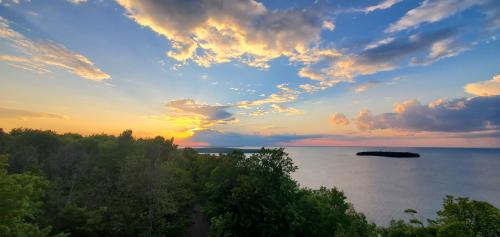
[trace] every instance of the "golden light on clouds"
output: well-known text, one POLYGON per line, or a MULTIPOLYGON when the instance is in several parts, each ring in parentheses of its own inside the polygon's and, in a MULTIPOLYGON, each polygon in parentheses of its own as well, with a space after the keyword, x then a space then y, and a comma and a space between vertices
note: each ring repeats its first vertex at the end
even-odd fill
POLYGON ((483 81, 467 84, 465 87, 465 91, 470 94, 480 96, 491 96, 500 95, 500 75, 495 75, 491 80, 483 81))
POLYGON ((238 107, 243 108, 250 108, 263 105, 270 104, 277 104, 290 102, 295 101, 298 97, 300 93, 299 91, 290 88, 283 84, 281 84, 276 87, 281 91, 272 94, 263 99, 256 100, 252 101, 243 101, 237 104, 238 107))
POLYGON ((169 130, 169 134, 174 137, 179 138, 186 138, 190 137, 194 135, 196 131, 202 130, 214 125, 206 122, 201 116, 147 116, 144 118, 159 120, 167 123, 171 129, 169 130))
POLYGON ((330 121, 335 125, 347 125, 349 124, 349 120, 344 114, 340 113, 336 113, 331 116, 330 121))
POLYGON ((320 33, 324 29, 333 30, 335 26, 331 21, 322 19, 318 13, 308 11, 290 10, 270 11, 261 3, 253 0, 237 1, 229 0, 217 1, 200 1, 196 2, 184 1, 160 2, 147 0, 143 1, 117 0, 118 3, 126 9, 128 16, 141 26, 147 27, 168 39, 172 45, 172 50, 166 52, 168 56, 182 63, 191 60, 201 66, 207 67, 215 63, 223 63, 235 60, 242 62, 250 66, 261 68, 269 68, 268 62, 282 56, 290 57, 292 61, 300 60, 306 63, 313 57, 324 57, 333 53, 338 54, 334 49, 314 50, 312 56, 310 50, 319 43, 320 33))
POLYGON ((204 130, 217 125, 237 122, 237 119, 228 110, 233 106, 211 105, 196 102, 191 99, 181 99, 179 100, 175 100, 169 101, 165 104, 167 111, 165 115, 156 115, 144 116, 144 118, 165 121, 172 130, 175 137, 184 138, 192 136, 198 131, 204 130))

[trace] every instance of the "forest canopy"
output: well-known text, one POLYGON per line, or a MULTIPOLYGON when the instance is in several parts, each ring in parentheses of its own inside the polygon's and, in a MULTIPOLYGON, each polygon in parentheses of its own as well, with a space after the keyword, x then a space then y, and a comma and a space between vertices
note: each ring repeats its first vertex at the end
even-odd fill
POLYGON ((297 168, 284 149, 261 149, 259 153, 248 155, 238 152, 216 155, 201 154, 190 148, 179 148, 172 139, 157 137, 149 139, 135 139, 129 129, 118 136, 102 134, 87 136, 76 134, 58 134, 54 132, 28 129, 14 129, 7 133, 0 129, 0 236, 202 236, 207 234, 216 236, 387 236, 490 237, 500 236, 500 213, 498 208, 485 202, 446 196, 436 219, 424 222, 414 217, 417 211, 408 209, 409 221, 393 220, 389 226, 384 227, 369 223, 364 215, 353 208, 342 191, 335 188, 322 188, 315 190, 302 187, 290 176, 297 168))

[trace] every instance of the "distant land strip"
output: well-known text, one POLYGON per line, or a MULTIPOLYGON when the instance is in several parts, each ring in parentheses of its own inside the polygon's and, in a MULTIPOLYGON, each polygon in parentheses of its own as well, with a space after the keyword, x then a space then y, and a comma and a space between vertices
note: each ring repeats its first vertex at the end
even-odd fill
POLYGON ((201 147, 197 148, 191 148, 200 153, 214 153, 218 154, 221 153, 226 154, 231 153, 235 151, 238 151, 244 153, 259 153, 260 149, 246 149, 236 148, 216 147, 201 147))

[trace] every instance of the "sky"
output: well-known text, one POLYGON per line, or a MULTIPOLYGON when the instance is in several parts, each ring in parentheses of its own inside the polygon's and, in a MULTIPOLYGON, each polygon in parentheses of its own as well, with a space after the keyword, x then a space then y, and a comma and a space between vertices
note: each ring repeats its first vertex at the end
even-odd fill
POLYGON ((371 0, 363 1, 341 0, 140 0, 0 0, 0 127, 7 131, 16 128, 50 129, 60 133, 117 134, 130 128, 137 137, 171 136, 181 146, 395 146, 438 147, 500 147, 500 0, 371 0))

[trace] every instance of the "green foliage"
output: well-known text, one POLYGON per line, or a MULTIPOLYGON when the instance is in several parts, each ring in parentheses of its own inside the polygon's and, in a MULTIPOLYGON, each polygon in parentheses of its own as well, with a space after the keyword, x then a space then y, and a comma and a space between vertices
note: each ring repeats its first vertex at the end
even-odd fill
POLYGON ((262 149, 260 153, 247 157, 240 153, 236 153, 220 157, 219 163, 210 176, 206 185, 207 199, 205 209, 212 222, 211 229, 211 236, 371 236, 374 230, 373 226, 369 225, 363 216, 355 212, 347 202, 343 193, 335 189, 322 188, 318 190, 301 189, 297 183, 291 179, 290 174, 297 169, 288 155, 281 149, 270 150, 262 149))
POLYGON ((7 153, 7 148, 9 141, 8 141, 10 137, 9 134, 5 133, 3 129, 1 127, 0 129, 0 155, 3 154, 7 153))
POLYGON ((432 220, 426 225, 416 218, 417 211, 410 209, 404 210, 410 217, 408 222, 394 221, 386 228, 369 224, 364 215, 355 211, 342 192, 334 188, 314 190, 300 187, 290 176, 297 168, 283 149, 262 149, 259 153, 249 156, 236 152, 218 156, 199 154, 192 149, 179 149, 172 140, 159 137, 151 139, 135 139, 129 129, 118 136, 100 134, 85 137, 77 134, 58 135, 53 132, 28 129, 14 129, 9 134, 0 129, 0 236, 79 236, 184 236, 192 218, 197 220, 210 219, 210 236, 312 236, 357 237, 379 236, 396 237, 469 237, 500 237, 500 214, 497 208, 485 202, 450 197, 446 198, 436 220, 432 220), (201 204, 204 214, 193 217, 192 209, 201 204))
POLYGON ((410 222, 411 223, 405 223, 404 221, 400 220, 392 220, 388 228, 382 228, 380 232, 381 232, 382 236, 393 237, 431 237, 436 236, 435 234, 435 230, 432 228, 426 228, 421 225, 416 225, 410 222))
POLYGON ((473 235, 471 228, 464 222, 463 222, 453 221, 455 222, 448 223, 439 228, 438 233, 438 237, 471 237, 476 236, 478 235, 473 235))
MULTIPOLYGON (((500 236, 500 213, 499 209, 486 202, 471 200, 467 198, 455 198, 451 196, 447 196, 444 200, 442 210, 438 211, 438 219, 433 223, 443 225, 439 233, 455 232, 461 229, 467 229, 471 231, 472 236, 500 236)), ((442 235, 446 237, 450 235, 442 235)))
POLYGON ((219 229, 230 229, 232 233, 241 236, 275 236, 279 234, 286 236, 291 232, 294 227, 296 213, 293 207, 293 200, 297 190, 297 186, 294 181, 290 179, 289 175, 291 171, 295 170, 290 158, 283 156, 283 150, 264 150, 260 153, 247 158, 237 152, 225 159, 227 163, 215 169, 207 185, 209 217, 213 217, 222 220, 216 223, 225 224, 233 224, 229 226, 214 226, 219 229), (226 221, 228 214, 236 220, 226 221), (218 216, 224 213, 226 217, 218 216))
POLYGON ((401 220, 397 221, 392 221, 389 227, 385 229, 381 229, 382 236, 395 237, 431 236, 444 237, 495 237, 500 236, 500 213, 499 209, 488 203, 480 201, 470 200, 467 198, 455 198, 451 196, 447 196, 443 202, 443 209, 437 212, 438 218, 435 220, 429 220, 429 226, 425 226, 419 221, 414 218, 415 210, 408 209, 404 212, 411 215, 411 217, 408 224, 401 220))
POLYGON ((136 229, 149 235, 171 234, 173 235, 180 232, 179 227, 183 227, 183 219, 176 218, 192 201, 191 181, 189 173, 185 170, 178 167, 175 161, 171 159, 176 148, 174 146, 171 140, 166 141, 157 138, 151 143, 147 142, 143 142, 137 152, 127 157, 121 165, 118 190, 122 195, 126 197, 121 203, 126 205, 123 210, 131 209, 131 212, 125 212, 122 214, 128 218, 131 214, 135 221, 124 227, 136 229))
POLYGON ((32 175, 28 173, 22 174, 7 174, 6 170, 7 166, 7 156, 0 156, 0 236, 31 236, 36 237, 49 236, 50 231, 50 227, 41 228, 36 224, 30 223, 41 213, 43 204, 42 201, 45 195, 48 184, 47 180, 42 177, 32 175))
MULTIPOLYGON (((86 137, 76 134, 58 135, 52 132, 27 129, 15 129, 8 133, 0 132, 1 151, 10 155, 8 171, 12 177, 32 177, 34 182, 40 178, 44 184, 35 186, 44 190, 44 195, 38 196, 28 190, 7 188, 14 193, 2 192, 2 197, 8 195, 20 195, 35 198, 37 206, 35 214, 19 214, 21 221, 16 221, 25 225, 54 227, 42 229, 46 235, 62 232, 67 232, 74 236, 178 236, 183 234, 188 224, 187 209, 194 204, 195 192, 192 177, 193 158, 185 159, 182 152, 173 144, 173 140, 166 140, 160 137, 152 139, 134 139, 130 130, 124 132, 118 137, 106 135, 94 135, 86 137)), ((27 236, 36 236, 34 233, 27 236)))

